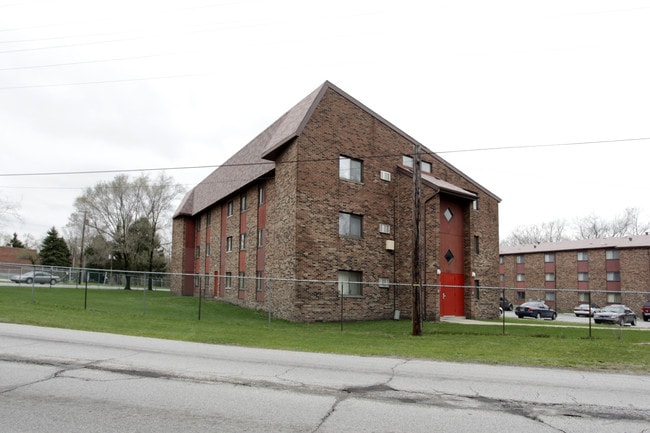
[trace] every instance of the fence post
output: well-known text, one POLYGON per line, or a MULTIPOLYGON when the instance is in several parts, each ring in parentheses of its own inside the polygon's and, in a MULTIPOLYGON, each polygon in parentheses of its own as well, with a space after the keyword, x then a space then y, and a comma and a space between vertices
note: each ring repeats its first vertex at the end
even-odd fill
POLYGON ((271 327, 272 316, 273 304, 273 299, 272 282, 269 280, 267 280, 267 284, 269 300, 268 311, 268 327, 271 327))

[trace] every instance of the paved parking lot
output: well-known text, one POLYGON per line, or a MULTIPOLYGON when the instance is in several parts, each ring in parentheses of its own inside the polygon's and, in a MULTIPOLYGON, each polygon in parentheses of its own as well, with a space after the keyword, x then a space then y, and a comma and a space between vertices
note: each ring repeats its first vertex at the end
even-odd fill
MULTIPOLYGON (((557 322, 563 322, 585 324, 589 324, 589 318, 585 317, 577 317, 572 313, 558 313, 557 322)), ((519 320, 523 323, 530 322, 538 322, 538 319, 528 318, 517 319, 517 318, 513 311, 506 311, 506 318, 511 318, 519 320)), ((635 328, 642 329, 646 329, 650 330, 650 322, 644 322, 641 317, 637 317, 637 322, 635 328)), ((602 325, 597 325, 599 327, 606 326, 610 326, 615 327, 619 325, 602 325)), ((592 318, 592 323, 595 327, 596 325, 592 318)), ((630 325, 625 325, 628 327, 630 325)))

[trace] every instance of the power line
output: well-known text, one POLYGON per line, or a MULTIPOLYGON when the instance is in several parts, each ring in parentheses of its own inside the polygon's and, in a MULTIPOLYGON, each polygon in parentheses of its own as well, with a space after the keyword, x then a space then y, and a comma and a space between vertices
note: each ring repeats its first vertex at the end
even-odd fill
MULTIPOLYGON (((153 168, 114 169, 56 172, 9 173, 0 173, 0 177, 21 177, 44 176, 56 176, 79 175, 102 174, 137 172, 168 171, 212 168, 213 169, 224 167, 239 167, 278 164, 274 162, 263 162, 239 163, 192 166, 161 167, 153 168)), ((434 155, 456 153, 467 153, 502 150, 518 150, 522 149, 555 147, 574 146, 592 144, 597 144, 640 141, 650 140, 650 137, 643 137, 639 138, 631 138, 561 143, 513 146, 507 146, 441 151, 432 152, 434 155)), ((285 161, 281 164, 314 162, 335 161, 339 160, 338 156, 334 158, 320 158, 285 161)), ((357 157, 360 159, 369 159, 393 157, 403 155, 399 154, 369 155, 357 157)))

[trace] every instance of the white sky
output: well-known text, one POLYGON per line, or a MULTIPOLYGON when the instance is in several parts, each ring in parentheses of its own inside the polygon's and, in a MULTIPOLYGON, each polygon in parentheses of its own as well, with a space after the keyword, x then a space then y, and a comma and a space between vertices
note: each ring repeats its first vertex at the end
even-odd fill
MULTIPOLYGON (((3 224, 0 233, 43 238, 50 227, 63 228, 73 210, 74 199, 99 181, 112 179, 117 173, 28 176, 24 174, 210 166, 217 166, 327 79, 428 147, 500 197, 500 230, 502 239, 518 226, 595 215, 610 219, 630 207, 640 209, 642 220, 650 220, 647 191, 650 135, 650 4, 649 0, 440 1, 270 0, 83 0, 0 0, 0 200, 19 202, 22 221, 3 224)), ((166 171, 188 189, 202 180, 213 168, 166 171)))

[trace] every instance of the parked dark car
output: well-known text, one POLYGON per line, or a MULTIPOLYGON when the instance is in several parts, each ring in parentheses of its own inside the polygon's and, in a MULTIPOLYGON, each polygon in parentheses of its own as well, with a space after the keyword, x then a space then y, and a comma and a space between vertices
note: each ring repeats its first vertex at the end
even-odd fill
POLYGON ((544 302, 538 301, 530 301, 532 302, 527 302, 520 305, 515 308, 515 314, 520 318, 527 317, 531 317, 539 319, 542 318, 549 318, 554 321, 557 317, 556 311, 547 306, 544 302))
POLYGON ((592 305, 586 304, 581 304, 574 308, 574 313, 576 317, 586 317, 593 316, 594 313, 600 311, 601 307, 600 307, 596 304, 590 304, 592 305))
POLYGON ((642 307, 642 312, 643 320, 646 321, 650 320, 650 300, 648 301, 646 301, 642 307))
POLYGON ((615 305, 610 305, 603 308, 598 312, 594 314, 594 321, 596 324, 605 323, 619 324, 621 327, 628 323, 635 327, 637 317, 633 311, 628 306, 617 304, 615 305))
POLYGON ((61 278, 48 272, 40 271, 34 272, 28 272, 23 274, 11 276, 10 280, 17 283, 23 283, 30 284, 34 283, 45 284, 49 284, 53 285, 59 282, 61 278))
POLYGON ((501 297, 500 298, 500 308, 504 311, 512 311, 513 309, 513 305, 507 298, 501 297))

